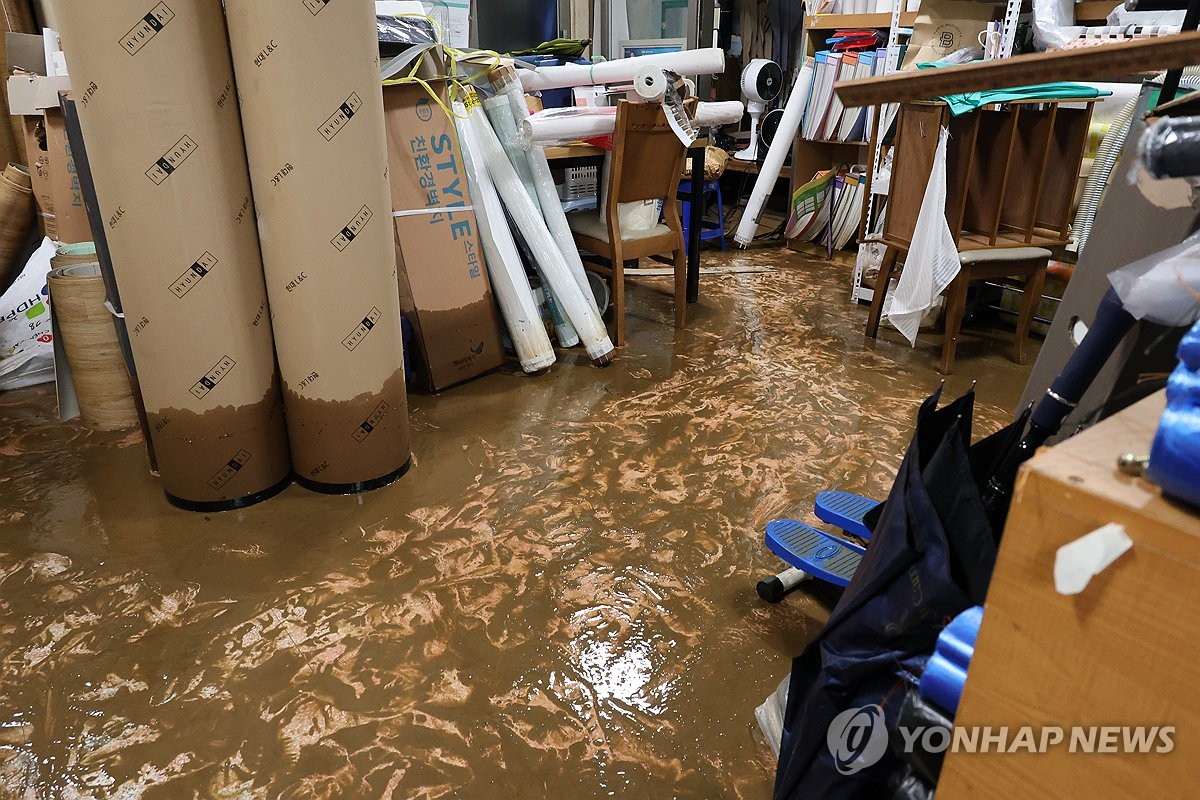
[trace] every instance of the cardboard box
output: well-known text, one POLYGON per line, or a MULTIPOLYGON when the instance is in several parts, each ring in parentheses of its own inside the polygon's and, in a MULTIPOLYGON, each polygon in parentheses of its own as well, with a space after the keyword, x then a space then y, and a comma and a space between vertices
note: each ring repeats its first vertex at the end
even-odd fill
MULTIPOLYGON (((387 130, 392 207, 398 215, 394 218, 401 310, 414 329, 417 381, 430 391, 438 391, 486 373, 504 363, 500 322, 487 274, 462 157, 453 121, 421 85, 388 85, 384 87, 385 122, 387 130)), ((434 83, 435 91, 440 91, 446 106, 445 83, 434 83)))
MULTIPOLYGON (((60 109, 59 93, 71 90, 70 78, 23 73, 9 77, 7 87, 10 113, 20 117, 38 211, 39 226, 44 235, 64 243, 88 242, 93 238, 75 166, 67 140, 64 120, 60 109)), ((42 36, 9 33, 6 38, 9 72, 16 68, 46 71, 42 36)))

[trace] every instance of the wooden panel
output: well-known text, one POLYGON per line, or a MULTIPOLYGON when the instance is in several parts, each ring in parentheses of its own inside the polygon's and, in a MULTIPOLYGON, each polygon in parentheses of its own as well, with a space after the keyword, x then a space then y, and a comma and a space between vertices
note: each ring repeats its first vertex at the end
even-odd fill
POLYGON ((1065 235, 1069 219, 1070 208, 1083 155, 1093 106, 1089 104, 1083 109, 1059 107, 1049 145, 1046 173, 1041 189, 1041 200, 1036 220, 1038 226, 1065 235))
POLYGON ((951 117, 948 127, 950 136, 947 154, 947 190, 946 213, 948 225, 952 233, 956 234, 962 229, 968 187, 974 163, 980 116, 976 113, 951 117))
POLYGON ((948 110, 944 104, 912 103, 902 105, 898 117, 888 204, 885 220, 884 237, 894 241, 911 242, 917 219, 929 179, 941 127, 948 110))
POLYGON ((1200 63, 1200 32, 1188 32, 1175 35, 1075 50, 1022 55, 1004 59, 936 69, 914 71, 837 83, 835 87, 846 108, 928 98, 974 91, 1021 86, 1052 81, 1096 81, 1123 77, 1137 72, 1185 67, 1200 63))
POLYGON ((1027 105, 1018 107, 1011 157, 1014 168, 1010 170, 1001 211, 1001 229, 1030 241, 1046 176, 1047 161, 1056 115, 1056 105, 1049 104, 1042 108, 1027 105))
MULTIPOLYGON (((805 18, 805 29, 811 31, 825 31, 848 28, 889 28, 891 23, 891 17, 890 13, 849 14, 824 14, 812 15, 805 18)), ((910 27, 914 24, 917 16, 917 12, 901 12, 901 27, 910 27)))
POLYGON ((1007 111, 984 110, 976 112, 980 117, 972 172, 967 187, 967 197, 962 229, 966 233, 982 234, 989 243, 995 243, 1000 221, 1006 179, 1010 171, 1009 155, 1015 138, 1015 114, 1007 111))
POLYGON ((948 753, 938 786, 937 800, 1006 800, 1023 797, 1190 797, 1200 779, 1200 682, 1196 681, 1195 644, 1200 637, 1200 617, 1191 612, 1200 605, 1200 518, 1193 511, 1163 499, 1150 481, 1120 476, 1114 465, 1122 452, 1148 452, 1164 402, 1160 393, 1062 444, 1039 453, 1021 475, 986 602, 982 626, 956 720, 958 726, 1009 726, 1010 733, 1023 726, 1175 725, 1174 750, 1168 754, 1072 754, 1065 745, 1044 753, 948 753), (1123 523, 1135 545, 1075 597, 1059 596, 1052 583, 1056 549, 1109 522, 1123 523))

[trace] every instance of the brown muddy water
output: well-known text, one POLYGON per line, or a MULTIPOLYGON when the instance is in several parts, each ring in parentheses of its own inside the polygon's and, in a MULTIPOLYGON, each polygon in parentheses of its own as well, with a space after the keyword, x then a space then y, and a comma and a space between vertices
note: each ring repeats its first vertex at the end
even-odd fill
MULTIPOLYGON (((0 799, 85 798, 768 798, 774 761, 755 731, 754 712, 828 614, 829 593, 798 592, 776 607, 759 602, 753 584, 782 565, 762 546, 763 525, 777 516, 807 516, 815 493, 828 487, 885 495, 908 438, 918 401, 938 384, 936 336, 910 350, 893 330, 869 345, 861 335, 866 311, 846 304, 848 271, 771 249, 708 257, 709 265, 777 265, 776 272, 706 277, 687 332, 673 331, 668 281, 640 279, 629 291, 629 343, 611 369, 598 370, 573 351, 542 378, 504 371, 434 397, 411 397, 414 467, 398 484, 362 497, 327 497, 296 488, 246 511, 202 516, 170 508, 147 469, 140 435, 97 434, 57 423, 51 386, 0 395, 0 799)), ((1019 398, 1027 372, 1007 361, 1008 333, 967 335, 948 389, 956 393, 979 378, 978 433, 999 428, 1019 398)))

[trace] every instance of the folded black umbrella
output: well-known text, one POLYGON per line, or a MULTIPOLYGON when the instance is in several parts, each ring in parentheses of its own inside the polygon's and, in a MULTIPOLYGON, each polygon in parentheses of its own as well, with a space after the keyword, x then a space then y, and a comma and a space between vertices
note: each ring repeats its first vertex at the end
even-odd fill
POLYGON ((876 726, 895 725, 905 688, 899 673, 920 674, 944 625, 964 609, 982 602, 994 563, 996 545, 973 474, 969 448, 974 396, 973 391, 938 410, 940 391, 921 404, 914 436, 879 518, 864 559, 819 636, 794 660, 774 797, 778 800, 885 797, 888 778, 900 766, 895 756, 872 735, 876 726))

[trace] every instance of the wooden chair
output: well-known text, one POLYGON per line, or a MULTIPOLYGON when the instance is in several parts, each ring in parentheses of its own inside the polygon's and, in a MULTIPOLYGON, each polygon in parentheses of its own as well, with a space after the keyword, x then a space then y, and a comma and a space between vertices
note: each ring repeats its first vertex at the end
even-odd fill
MULTIPOLYGON (((969 283, 974 280, 990 280, 1015 277, 1022 280, 1023 297, 1013 345, 1012 360, 1022 366, 1028 361, 1025 347, 1037 307, 1041 300, 1051 251, 1042 248, 1026 247, 1022 248, 993 248, 963 252, 960 256, 961 271, 945 291, 944 338, 940 367, 941 373, 947 375, 952 372, 958 340, 965 311, 969 283)), ((897 251, 889 247, 877 279, 865 334, 874 340, 877 336, 888 286, 895 270, 897 251)))
POLYGON ((595 268, 609 280, 612 291, 612 317, 608 327, 617 347, 625 344, 624 265, 626 260, 648 257, 674 266, 675 325, 681 329, 686 323, 686 251, 680 216, 675 197, 686 155, 686 149, 669 126, 661 105, 621 102, 617 110, 607 204, 603 210, 603 219, 592 210, 570 214, 568 219, 578 247, 605 260, 607 265, 595 268), (646 231, 621 232, 618 204, 663 199, 663 222, 646 231))

